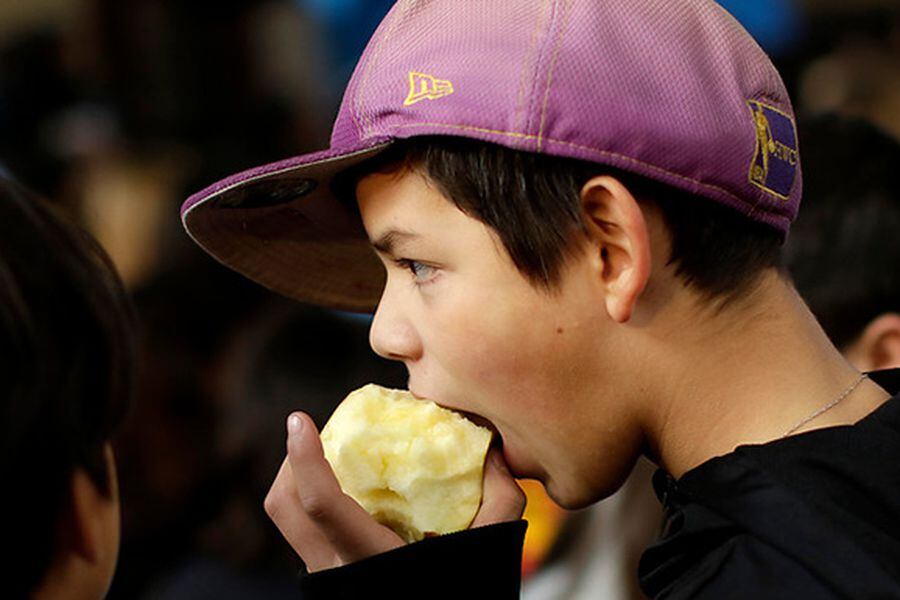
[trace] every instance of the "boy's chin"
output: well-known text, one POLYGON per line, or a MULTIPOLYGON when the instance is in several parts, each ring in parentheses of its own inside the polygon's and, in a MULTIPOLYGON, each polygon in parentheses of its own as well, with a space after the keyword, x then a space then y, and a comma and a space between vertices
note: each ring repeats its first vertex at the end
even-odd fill
POLYGON ((567 485, 551 476, 540 479, 548 496, 560 507, 567 510, 578 510, 588 507, 613 494, 621 486, 614 484, 606 486, 586 486, 583 481, 578 484, 567 485))

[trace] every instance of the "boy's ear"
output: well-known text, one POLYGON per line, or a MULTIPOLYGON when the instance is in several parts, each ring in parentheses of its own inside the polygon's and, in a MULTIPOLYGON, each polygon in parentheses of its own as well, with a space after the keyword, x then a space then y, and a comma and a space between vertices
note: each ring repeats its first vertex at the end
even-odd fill
POLYGON ((610 176, 599 176, 591 179, 582 187, 581 198, 588 242, 596 268, 597 279, 604 289, 606 309, 609 315, 617 322, 624 323, 630 319, 637 300, 647 284, 651 270, 651 253, 650 236, 643 212, 638 202, 628 189, 618 180, 610 176))

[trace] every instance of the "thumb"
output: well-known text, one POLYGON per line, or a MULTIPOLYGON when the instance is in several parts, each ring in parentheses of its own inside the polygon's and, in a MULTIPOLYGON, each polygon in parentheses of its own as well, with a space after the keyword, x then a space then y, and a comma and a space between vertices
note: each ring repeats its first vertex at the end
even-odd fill
POLYGON ((479 527, 509 521, 514 521, 521 518, 526 504, 526 496, 510 473, 499 449, 492 447, 489 451, 485 465, 484 471, 482 504, 470 527, 479 527))
POLYGON ((325 458, 322 445, 314 423, 310 417, 302 413, 293 413, 288 420, 288 462, 292 471, 298 497, 303 510, 329 541, 339 556, 346 562, 351 562, 401 546, 404 541, 389 529, 379 524, 351 497, 343 493, 331 467, 325 458))

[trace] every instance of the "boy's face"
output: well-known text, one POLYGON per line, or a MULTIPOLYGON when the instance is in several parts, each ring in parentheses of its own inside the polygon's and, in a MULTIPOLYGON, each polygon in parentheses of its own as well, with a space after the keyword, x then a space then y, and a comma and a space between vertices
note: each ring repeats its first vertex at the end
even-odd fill
POLYGON ((410 391, 444 406, 486 418, 503 437, 505 458, 515 476, 541 479, 555 500, 565 506, 581 506, 608 492, 631 466, 616 448, 638 444, 622 442, 628 439, 622 405, 602 392, 603 370, 596 368, 612 350, 602 334, 609 319, 597 297, 596 262, 587 251, 569 260, 557 291, 550 293, 532 286, 516 268, 495 233, 483 223, 463 213, 418 173, 371 174, 358 183, 357 196, 364 226, 387 270, 387 282, 370 332, 370 343, 378 354, 407 364, 410 391))

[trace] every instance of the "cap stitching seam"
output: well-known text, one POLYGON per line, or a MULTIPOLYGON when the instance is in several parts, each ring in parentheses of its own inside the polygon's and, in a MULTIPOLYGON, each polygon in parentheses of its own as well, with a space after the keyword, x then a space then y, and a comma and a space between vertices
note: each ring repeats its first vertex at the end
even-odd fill
MULTIPOLYGON (((745 203, 745 200, 724 188, 689 177, 617 152, 599 149, 594 147, 552 138, 544 138, 546 142, 553 143, 590 151, 598 154, 622 159, 663 174, 670 175, 680 180, 693 183, 705 188, 719 192, 738 202, 745 203)), ((533 134, 519 133, 471 126, 437 122, 423 122, 397 125, 397 129, 425 126, 438 126, 486 133, 490 133, 529 140, 538 138, 533 134)), ((770 213, 778 219, 787 220, 784 216, 770 213)))
MULTIPOLYGON (((379 41, 373 57, 369 59, 355 99, 355 104, 359 107, 369 80, 373 65, 379 59, 382 52, 401 19, 405 16, 409 6, 414 2, 412 0, 401 7, 398 7, 398 13, 394 18, 384 35, 379 41)), ((371 128, 371 121, 364 113, 360 107, 358 111, 363 122, 361 127, 358 120, 354 117, 354 122, 360 139, 364 139, 368 135, 371 128)))
MULTIPOLYGON (((531 93, 527 109, 527 117, 523 128, 524 132, 533 130, 533 122, 537 114, 534 108, 540 97, 538 93, 531 93)), ((537 81, 539 72, 549 41, 540 45, 540 49, 536 56, 534 71, 534 80, 537 81)), ((547 33, 548 40, 550 38, 552 30, 552 26, 555 21, 556 8, 559 4, 558 0, 554 0, 550 3, 550 7, 547 18, 548 22, 547 33)))
MULTIPOLYGON (((538 36, 544 16, 546 15, 548 6, 548 0, 542 0, 542 6, 534 27, 526 56, 533 56, 534 59, 531 65, 536 72, 538 64, 538 56, 535 52, 538 36)), ((526 75, 528 71, 529 63, 524 63, 522 71, 515 106, 517 108, 521 105, 525 89, 526 75)), ((528 116, 528 108, 523 107, 523 111, 514 121, 512 129, 515 130, 519 129, 522 118, 528 116)))
POLYGON ((543 134, 551 86, 556 65, 562 43, 562 38, 568 25, 569 18, 572 12, 571 7, 571 3, 565 3, 563 7, 564 13, 556 39, 554 51, 549 68, 542 107, 536 146, 537 151, 541 151, 543 134))

